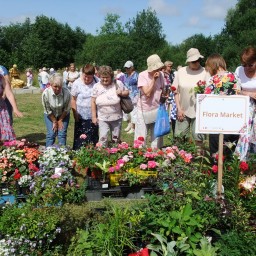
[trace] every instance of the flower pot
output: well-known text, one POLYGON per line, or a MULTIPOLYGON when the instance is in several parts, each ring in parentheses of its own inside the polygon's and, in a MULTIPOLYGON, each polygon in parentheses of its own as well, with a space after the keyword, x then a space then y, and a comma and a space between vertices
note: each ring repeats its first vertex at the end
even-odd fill
POLYGON ((9 193, 9 184, 7 182, 3 182, 1 183, 0 184, 0 195, 8 195, 9 193))

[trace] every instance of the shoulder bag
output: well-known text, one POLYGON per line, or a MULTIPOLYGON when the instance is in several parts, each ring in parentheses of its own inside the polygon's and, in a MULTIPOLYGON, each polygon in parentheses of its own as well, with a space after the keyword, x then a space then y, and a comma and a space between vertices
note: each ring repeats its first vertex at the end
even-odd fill
MULTIPOLYGON (((127 114, 131 112, 132 112, 133 108, 134 108, 131 98, 128 96, 120 96, 119 94, 120 99, 120 103, 122 111, 127 114)), ((116 89, 118 89, 118 86, 115 80, 116 89)))

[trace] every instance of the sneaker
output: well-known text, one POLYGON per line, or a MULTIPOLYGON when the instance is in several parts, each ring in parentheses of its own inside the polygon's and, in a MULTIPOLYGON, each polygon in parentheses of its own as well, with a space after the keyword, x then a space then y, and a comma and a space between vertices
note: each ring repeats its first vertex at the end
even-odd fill
POLYGON ((130 122, 128 125, 128 126, 123 130, 127 132, 132 128, 132 124, 130 122))
POLYGON ((131 134, 135 132, 135 131, 132 127, 127 133, 127 134, 131 134))

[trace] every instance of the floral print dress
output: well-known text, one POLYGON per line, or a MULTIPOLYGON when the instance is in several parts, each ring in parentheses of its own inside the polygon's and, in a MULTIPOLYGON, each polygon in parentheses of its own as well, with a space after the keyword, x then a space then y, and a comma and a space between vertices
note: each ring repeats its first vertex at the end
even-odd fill
POLYGON ((0 140, 3 141, 11 141, 16 139, 16 137, 12 126, 11 125, 10 118, 5 101, 2 96, 3 94, 4 89, 3 84, 4 76, 3 69, 0 67, 0 109, 0 140))

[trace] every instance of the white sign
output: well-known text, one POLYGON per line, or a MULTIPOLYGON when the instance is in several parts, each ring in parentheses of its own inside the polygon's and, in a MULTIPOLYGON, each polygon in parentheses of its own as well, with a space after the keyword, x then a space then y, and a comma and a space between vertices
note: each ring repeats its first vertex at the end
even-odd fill
POLYGON ((197 97, 196 122, 196 133, 215 134, 223 133, 224 134, 248 134, 249 114, 249 97, 247 96, 231 95, 233 96, 222 95, 198 94, 197 97))

